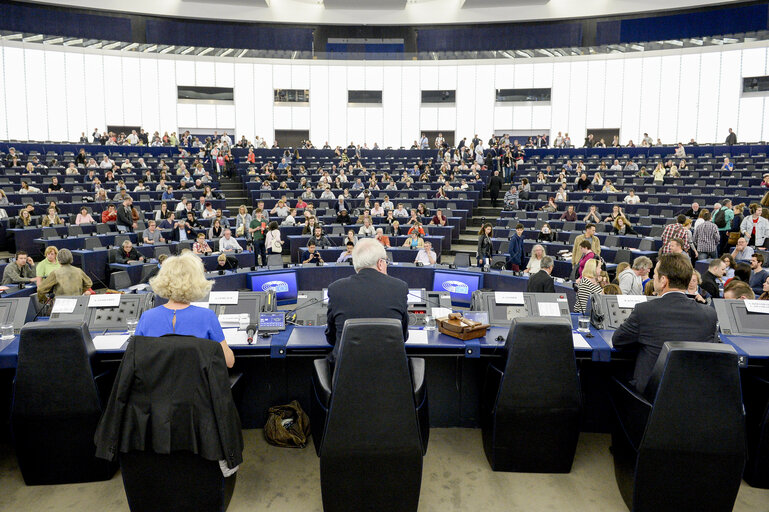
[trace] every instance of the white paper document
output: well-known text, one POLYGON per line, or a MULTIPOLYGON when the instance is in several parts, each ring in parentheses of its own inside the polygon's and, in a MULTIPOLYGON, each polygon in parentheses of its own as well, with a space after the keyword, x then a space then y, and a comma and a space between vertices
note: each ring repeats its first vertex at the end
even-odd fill
POLYGON ((226 342, 229 346, 238 345, 248 345, 247 338, 247 332, 239 330, 236 328, 228 328, 223 330, 225 337, 226 342))
MULTIPOLYGON (((744 302, 748 312, 754 313, 769 314, 769 301, 759 300, 745 300, 744 302)), ((767 319, 767 330, 769 330, 769 319, 767 319)))
POLYGON ((62 298, 64 297, 55 299, 53 307, 50 313, 72 313, 75 308, 77 303, 77 299, 69 298, 62 298))
POLYGON ((230 305, 234 305, 238 304, 239 291, 213 291, 209 293, 209 304, 230 305))
POLYGON ((558 303, 552 302, 538 302, 539 315, 543 317, 560 317, 560 308, 558 303))
POLYGON ((130 336, 129 334, 109 334, 105 335, 99 335, 93 338, 94 347, 98 350, 116 350, 121 348, 126 342, 130 336))
POLYGON ((635 305, 639 303, 646 302, 648 298, 644 295, 617 295, 617 303, 620 308, 625 308, 634 309, 635 305))
POLYGON ((589 344, 581 334, 576 332, 572 332, 574 349, 590 349, 592 348, 589 344))
POLYGON ((222 328, 237 328, 243 325, 248 325, 249 319, 249 315, 246 313, 242 313, 240 314, 227 314, 219 315, 219 321, 222 328))
POLYGON ((498 305, 523 305, 524 301, 523 292, 501 292, 497 291, 495 294, 495 300, 498 305))
POLYGON ((428 344, 428 331, 420 330, 409 330, 409 337, 406 343, 407 345, 428 344))
POLYGON ((120 303, 121 294, 95 294, 89 296, 89 300, 88 305, 89 308, 100 307, 118 307, 120 303))
POLYGON ((437 307, 433 307, 432 306, 431 311, 433 318, 444 318, 449 316, 452 312, 453 311, 449 308, 437 307))

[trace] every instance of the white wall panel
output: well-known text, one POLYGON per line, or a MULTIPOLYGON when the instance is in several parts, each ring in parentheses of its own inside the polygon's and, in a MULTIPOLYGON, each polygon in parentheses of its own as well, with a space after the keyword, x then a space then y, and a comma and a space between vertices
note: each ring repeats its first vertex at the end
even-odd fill
POLYGON ((659 136, 660 104, 661 59, 657 57, 643 59, 643 63, 641 79, 641 90, 642 100, 640 114, 640 132, 649 134, 655 142, 659 136))
POLYGON ((216 130, 222 127, 217 126, 216 109, 216 105, 206 104, 196 104, 197 112, 197 128, 210 128, 216 130))
POLYGON ((479 65, 476 67, 475 116, 475 129, 473 130, 458 125, 458 130, 462 133, 470 133, 471 131, 479 134, 481 139, 486 140, 490 137, 494 129, 494 120, 495 90, 492 86, 495 66, 491 65, 479 65))
POLYGON ((755 141, 762 140, 762 130, 763 118, 762 114, 764 111, 765 99, 761 97, 747 97, 739 100, 739 123, 735 129, 738 136, 742 141, 755 141))
POLYGON ((439 129, 438 122, 438 107, 422 107, 420 110, 420 131, 431 131, 439 129))
POLYGON ((177 131, 179 126, 176 117, 176 106, 178 97, 177 92, 174 61, 170 59, 165 59, 159 58, 157 62, 158 70, 158 99, 160 123, 157 127, 145 127, 151 134, 158 130, 162 136, 164 131, 177 131))
MULTIPOLYGON (((365 142, 370 149, 376 141, 381 147, 383 138, 383 107, 370 107, 365 109, 365 138, 360 142, 361 146, 365 142)), ((358 143, 360 139, 356 139, 356 143, 358 143)))
POLYGON ((553 79, 553 65, 552 61, 545 62, 534 64, 532 88, 548 88, 552 87, 553 79))
POLYGON ((310 66, 306 65, 297 64, 291 66, 292 82, 292 88, 297 89, 310 89, 310 66))
POLYGON ((327 99, 329 91, 328 87, 329 77, 329 68, 326 66, 308 66, 310 74, 309 84, 310 96, 309 114, 310 118, 310 138, 316 147, 322 147, 325 142, 329 141, 329 107, 327 99))
MULTIPOLYGON (((5 77, 4 66, 0 65, 0 140, 7 140, 11 137, 8 136, 8 124, 9 120, 7 116, 5 92, 5 77)), ((0 46, 0 64, 4 62, 3 52, 4 54, 4 48, 0 46)))
POLYGON ((215 64, 215 87, 234 87, 234 63, 230 61, 217 61, 215 64))
MULTIPOLYGON (((332 147, 339 146, 345 146, 350 142, 347 140, 347 108, 348 74, 344 66, 340 65, 329 65, 328 98, 329 124, 328 133, 328 138, 332 147)), ((321 97, 317 101, 324 101, 321 97)), ((361 79, 359 86, 363 85, 361 79)))
POLYGON ((105 90, 105 113, 107 125, 124 125, 124 114, 125 114, 123 93, 122 62, 121 56, 105 55, 103 60, 104 70, 104 81, 103 86, 105 90))
POLYGON ((343 146, 347 145, 351 142, 355 144, 361 144, 365 138, 365 115, 366 107, 352 107, 347 110, 347 118, 346 135, 343 146))
POLYGON ((513 122, 513 106, 502 106, 496 105, 494 112, 494 130, 512 130, 514 125, 513 122))
POLYGON ((177 112, 178 128, 199 128, 198 122, 197 109, 195 104, 189 103, 179 103, 177 106, 177 112))
POLYGON ((419 69, 414 66, 406 66, 402 67, 401 94, 401 145, 408 148, 416 140, 420 138, 421 122, 419 118, 421 96, 421 92, 417 85, 419 82, 419 69))
POLYGON ((516 64, 514 74, 514 88, 529 88, 533 87, 534 79, 534 64, 525 63, 523 64, 516 64))
POLYGON ((455 90, 457 82, 457 67, 454 65, 447 65, 445 66, 440 66, 438 69, 438 86, 440 90, 455 90))
POLYGON ((176 85, 185 85, 192 86, 196 85, 196 70, 195 61, 179 59, 175 61, 176 85))
POLYGON ((494 84, 496 89, 515 88, 514 77, 514 72, 516 68, 514 65, 505 63, 506 64, 500 64, 495 66, 495 77, 494 84))
POLYGON ((105 115, 105 93, 103 77, 103 57, 100 55, 84 54, 85 94, 85 111, 87 120, 86 133, 89 138, 95 128, 101 131, 106 128, 105 115))
MULTIPOLYGON (((642 132, 640 128, 640 112, 642 103, 641 88, 642 59, 637 57, 625 60, 623 73, 622 96, 622 123, 620 135, 620 140, 622 145, 627 144, 631 139, 636 145, 640 145, 642 132)), ((572 137, 576 145, 577 140, 572 137)))
POLYGON ((620 59, 607 59, 606 63, 606 67, 604 99, 604 117, 603 126, 606 128, 619 128, 622 123, 622 91, 624 68, 624 61, 620 59))
POLYGON ((738 124, 739 104, 739 100, 742 89, 741 66, 742 51, 727 51, 722 53, 721 63, 720 84, 718 110, 718 121, 715 141, 724 141, 728 133, 728 129, 731 128, 735 131, 738 124))
POLYGON ((142 122, 142 96, 141 81, 140 58, 136 57, 123 57, 122 61, 124 124, 130 126, 141 126, 142 122))
POLYGON ((31 140, 43 141, 48 139, 48 127, 49 123, 47 109, 45 63, 44 52, 36 49, 24 49, 26 80, 27 113, 28 133, 31 140))
POLYGON ((291 66, 282 64, 278 65, 272 65, 272 85, 274 89, 287 89, 292 88, 292 77, 291 66))
POLYGON ((28 128, 27 97, 26 93, 24 52, 22 48, 6 47, 3 51, 5 75, 5 100, 9 139, 16 139, 23 140, 29 138, 28 128))
MULTIPOLYGON (((347 90, 365 90, 365 70, 363 64, 352 64, 346 68, 347 82, 347 90)), ((345 68, 340 66, 337 71, 341 74, 345 74, 345 68)))
POLYGON ((203 60, 197 60, 195 63, 195 76, 196 86, 215 86, 216 80, 215 74, 216 70, 215 64, 213 61, 203 60))
POLYGON ((700 80, 700 54, 693 54, 691 55, 682 55, 681 60, 680 90, 678 108, 678 121, 677 123, 678 131, 676 139, 685 143, 689 142, 693 138, 697 138, 697 128, 699 112, 699 93, 698 95, 700 80))
POLYGON ((677 139, 677 133, 679 109, 679 100, 680 92, 679 88, 680 80, 681 60, 679 55, 661 57, 661 79, 659 101, 659 126, 658 137, 666 144, 674 144, 678 142, 689 142, 677 139))
POLYGON ((532 115, 531 128, 539 131, 545 134, 550 132, 551 128, 551 106, 547 105, 534 105, 532 108, 532 115))
POLYGON ((159 114, 159 91, 157 86, 158 82, 158 68, 157 59, 154 57, 145 57, 140 59, 140 76, 141 112, 141 124, 144 129, 152 133, 161 126, 159 114))
POLYGON ((48 118, 46 121, 48 132, 48 140, 57 141, 64 141, 69 140, 68 133, 68 119, 65 77, 65 53, 54 51, 45 51, 45 57, 46 91, 47 113, 48 118))
POLYGON ((306 106, 291 106, 291 125, 293 130, 310 130, 310 109, 306 106))
POLYGON ((216 125, 218 129, 226 130, 233 140, 236 141, 240 139, 233 131, 236 125, 235 114, 235 109, 234 105, 216 105, 216 125))
POLYGON ((705 53, 701 55, 700 75, 699 102, 698 118, 696 140, 699 143, 709 143, 717 140, 717 119, 720 85, 720 75, 721 53, 705 53))
POLYGON ((588 87, 586 117, 586 128, 590 129, 599 128, 603 128, 606 81, 606 60, 588 61, 588 87))
POLYGON ((258 136, 267 140, 267 145, 271 147, 274 137, 273 110, 274 93, 272 85, 274 81, 273 72, 273 66, 268 64, 253 64, 253 100, 254 132, 251 137, 258 135, 258 136))
POLYGON ((524 104, 525 105, 513 105, 513 130, 527 130, 532 129, 532 106, 524 104))
POLYGON ((575 146, 581 146, 585 135, 586 128, 593 128, 586 126, 586 117, 588 86, 588 63, 584 61, 571 62, 570 78, 569 101, 568 105, 569 111, 569 125, 567 130, 570 134, 572 142, 575 146))
POLYGON ((432 65, 420 66, 420 90, 438 90, 439 67, 432 65))
POLYGON ((551 140, 553 142, 558 132, 564 133, 569 131, 569 113, 570 83, 571 71, 569 62, 556 62, 553 69, 553 84, 551 94, 551 140))
POLYGON ((405 134, 406 141, 403 141, 402 122, 402 112, 401 108, 402 100, 402 68, 399 66, 388 66, 384 68, 383 81, 383 125, 382 140, 379 147, 390 147, 397 148, 403 145, 410 145, 408 138, 412 132, 405 134))
POLYGON ((438 113, 438 130, 454 131, 456 128, 456 109, 453 107, 442 107, 437 109, 438 113))
POLYGON ((368 90, 382 90, 383 86, 383 67, 374 65, 367 65, 365 68, 365 88, 368 90))
POLYGON ((275 130, 290 130, 294 129, 293 126, 292 107, 289 105, 275 105, 273 112, 273 122, 275 130))

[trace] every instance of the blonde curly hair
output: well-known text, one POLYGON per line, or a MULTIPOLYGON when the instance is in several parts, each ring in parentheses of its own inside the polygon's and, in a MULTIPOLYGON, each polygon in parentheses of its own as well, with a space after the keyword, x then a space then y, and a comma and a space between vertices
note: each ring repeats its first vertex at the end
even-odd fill
POLYGON ((205 270, 201 259, 190 251, 184 251, 181 255, 167 258, 163 263, 159 272, 149 283, 154 292, 158 295, 169 300, 186 304, 203 299, 211 289, 213 283, 205 279, 205 270))

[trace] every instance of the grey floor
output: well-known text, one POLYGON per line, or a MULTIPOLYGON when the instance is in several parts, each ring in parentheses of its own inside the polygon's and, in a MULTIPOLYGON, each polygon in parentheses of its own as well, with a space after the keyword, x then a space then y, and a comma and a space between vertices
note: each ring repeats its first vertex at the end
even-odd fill
MULTIPOLYGON (((560 475, 508 473, 494 473, 490 469, 482 451, 480 429, 433 429, 431 433, 429 450, 424 461, 423 478, 419 511, 424 512, 477 511, 526 511, 623 512, 627 510, 616 487, 609 448, 609 435, 582 433, 571 474, 560 475)), ((321 511, 321 500, 318 461, 311 445, 302 451, 271 447, 264 441, 261 430, 244 431, 246 449, 235 492, 229 511, 321 511)), ((28 487, 23 484, 11 447, 0 444, 0 511, 54 511, 103 512, 128 510, 119 473, 108 482, 69 485, 28 487)), ((769 511, 769 490, 754 489, 742 483, 734 511, 769 511)))

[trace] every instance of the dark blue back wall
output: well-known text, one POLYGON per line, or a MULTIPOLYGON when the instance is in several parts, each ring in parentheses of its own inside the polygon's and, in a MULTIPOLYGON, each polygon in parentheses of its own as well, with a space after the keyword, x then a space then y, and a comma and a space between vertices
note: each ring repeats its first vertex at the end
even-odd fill
POLYGON ((597 23, 596 44, 612 44, 664 40, 741 33, 767 29, 769 8, 766 4, 748 6, 665 16, 610 21, 597 23))
POLYGON ((0 8, 0 28, 4 30, 97 39, 125 41, 132 41, 131 20, 126 18, 89 14, 82 14, 72 11, 30 5, 2 4, 0 8))
POLYGON ((481 25, 470 27, 463 27, 418 29, 417 41, 418 51, 482 51, 580 46, 582 42, 582 26, 578 23, 558 23, 556 24, 528 25, 515 26, 511 25, 481 25))
POLYGON ((298 50, 311 51, 313 39, 312 30, 308 28, 272 27, 266 27, 243 24, 214 23, 190 21, 156 20, 148 20, 146 24, 146 43, 195 46, 207 46, 221 48, 265 49, 284 50, 298 50))

